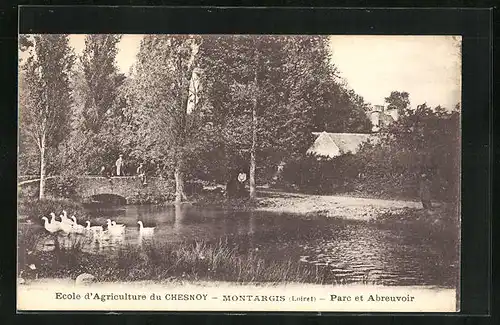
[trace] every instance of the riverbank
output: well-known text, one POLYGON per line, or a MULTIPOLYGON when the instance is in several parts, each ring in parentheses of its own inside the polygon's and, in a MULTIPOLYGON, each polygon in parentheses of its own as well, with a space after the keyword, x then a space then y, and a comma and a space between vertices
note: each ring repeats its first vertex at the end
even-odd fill
MULTIPOLYGON (((200 206, 210 206, 228 210, 253 211, 294 214, 304 217, 321 217, 373 222, 393 221, 398 218, 408 219, 404 217, 412 215, 414 220, 425 220, 433 222, 459 218, 458 210, 450 204, 438 203, 433 203, 433 209, 429 211, 423 210, 420 202, 407 200, 392 200, 372 198, 355 197, 343 195, 318 195, 259 189, 256 201, 251 201, 246 198, 238 199, 228 199, 220 194, 212 194, 192 196, 189 201, 182 203, 200 206)), ((57 200, 31 201, 27 202, 19 201, 18 218, 23 219, 28 217, 48 215, 52 212, 60 213, 63 209, 67 210, 69 215, 85 216, 85 210, 81 203, 61 199, 57 200)), ((174 202, 166 202, 160 205, 174 205, 174 202)))
POLYGON ((375 219, 380 216, 389 213, 396 214, 405 212, 409 209, 421 209, 421 203, 414 201, 390 200, 329 195, 315 195, 273 191, 265 191, 261 190, 259 193, 259 202, 255 210, 279 213, 293 213, 307 215, 318 215, 326 217, 334 217, 339 218, 370 221, 375 219))
POLYGON ((452 312, 457 310, 456 290, 425 286, 332 285, 327 286, 310 284, 292 283, 267 284, 263 283, 238 284, 224 281, 185 281, 179 282, 161 281, 105 282, 77 285, 73 279, 39 279, 18 286, 18 309, 27 310, 31 309, 42 310, 110 310, 114 311, 131 310, 192 311, 306 311, 314 312, 343 311, 442 312, 452 312), (57 292, 60 298, 64 294, 67 299, 56 299, 57 292))
MULTIPOLYGON (((327 267, 298 262, 290 258, 277 259, 265 258, 255 249, 249 250, 226 238, 213 241, 194 240, 177 243, 157 242, 151 239, 139 245, 124 245, 112 250, 94 252, 83 249, 96 238, 76 236, 66 238, 49 235, 40 227, 27 227, 20 231, 18 237, 19 248, 18 253, 19 275, 27 281, 39 278, 75 278, 82 273, 89 273, 100 281, 138 281, 160 279, 199 281, 227 281, 241 283, 261 282, 276 283, 286 282, 330 284, 343 283, 343 279, 338 277, 327 267), (51 239, 51 250, 40 250, 40 246, 51 239)), ((377 279, 372 279, 367 272, 364 283, 377 283, 377 279)))
POLYGON ((270 191, 259 191, 260 197, 257 205, 253 209, 257 211, 277 213, 296 214, 308 218, 333 218, 371 223, 394 227, 399 226, 410 227, 415 231, 453 238, 458 238, 460 231, 460 213, 459 206, 451 203, 433 203, 433 207, 430 211, 422 209, 421 203, 416 201, 400 200, 391 200, 371 198, 364 198, 336 195, 315 195, 270 191))

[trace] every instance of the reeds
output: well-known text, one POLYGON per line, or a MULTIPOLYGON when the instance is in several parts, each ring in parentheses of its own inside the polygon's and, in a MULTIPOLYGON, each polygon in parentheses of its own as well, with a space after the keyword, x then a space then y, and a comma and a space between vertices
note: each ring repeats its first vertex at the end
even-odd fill
POLYGON ((31 263, 35 263, 37 267, 36 272, 25 273, 24 277, 35 276, 45 278, 52 278, 69 277, 74 278, 83 272, 93 274, 100 281, 136 281, 140 280, 169 281, 225 281, 237 283, 298 283, 339 284, 339 280, 329 271, 328 267, 311 265, 285 258, 272 260, 261 257, 258 253, 251 249, 244 251, 224 238, 215 242, 197 241, 174 244, 149 242, 139 246, 131 245, 119 247, 111 253, 91 253, 83 250, 81 241, 75 240, 72 245, 61 246, 49 252, 36 251, 32 232, 26 232, 24 236, 20 233, 20 255, 25 257, 19 261, 21 270, 26 263, 26 251, 31 251, 31 263))

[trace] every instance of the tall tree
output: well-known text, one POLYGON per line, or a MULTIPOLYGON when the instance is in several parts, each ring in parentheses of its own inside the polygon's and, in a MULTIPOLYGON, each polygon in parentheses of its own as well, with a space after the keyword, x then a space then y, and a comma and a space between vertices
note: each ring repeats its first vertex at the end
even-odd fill
POLYGON ((196 109, 197 100, 190 104, 193 92, 193 81, 197 72, 198 52, 202 37, 187 35, 148 35, 142 41, 138 55, 138 61, 134 78, 134 98, 135 104, 134 113, 141 122, 137 126, 142 141, 136 148, 136 154, 140 155, 147 152, 154 153, 157 159, 165 160, 169 165, 173 165, 176 188, 175 201, 180 202, 185 199, 184 183, 185 165, 186 156, 192 143, 196 138, 195 126, 190 124, 190 116, 196 109))
POLYGON ((117 50, 117 45, 121 38, 121 35, 105 34, 90 34, 85 37, 85 47, 80 58, 82 72, 83 76, 82 93, 83 104, 82 115, 85 128, 95 133, 98 133, 104 121, 105 114, 111 109, 116 97, 118 87, 123 79, 118 73, 115 61, 117 50))
POLYGON ((82 173, 95 172, 103 165, 110 165, 120 151, 115 128, 120 117, 116 113, 118 91, 125 78, 123 74, 119 73, 116 65, 117 45, 122 35, 93 34, 85 36, 85 46, 72 77, 72 86, 75 91, 75 104, 73 108, 72 132, 71 141, 68 150, 68 165, 82 173))
POLYGON ((68 134, 70 109, 72 102, 69 77, 70 71, 74 61, 74 55, 69 45, 68 35, 33 35, 29 42, 25 42, 23 50, 29 50, 28 46, 33 48, 24 64, 20 66, 23 76, 21 80, 19 106, 20 112, 20 127, 31 137, 38 147, 40 158, 40 185, 39 198, 43 200, 45 192, 46 164, 46 154, 48 149, 56 147, 68 134))
POLYGON ((385 98, 385 101, 388 105, 387 109, 397 109, 400 115, 406 114, 408 109, 410 109, 410 104, 409 93, 404 91, 392 91, 390 95, 390 96, 385 98))
POLYGON ((216 139, 220 144, 216 149, 226 151, 225 163, 231 164, 235 161, 227 156, 236 155, 245 159, 250 173, 250 196, 255 197, 255 178, 259 170, 258 165, 275 169, 278 162, 300 152, 305 152, 311 140, 311 133, 314 129, 313 120, 318 109, 327 105, 324 99, 329 90, 327 86, 330 80, 325 77, 334 72, 334 67, 330 64, 326 38, 317 36, 296 37, 282 36, 209 36, 202 47, 204 72, 203 84, 208 88, 207 93, 214 128, 220 130, 216 139))

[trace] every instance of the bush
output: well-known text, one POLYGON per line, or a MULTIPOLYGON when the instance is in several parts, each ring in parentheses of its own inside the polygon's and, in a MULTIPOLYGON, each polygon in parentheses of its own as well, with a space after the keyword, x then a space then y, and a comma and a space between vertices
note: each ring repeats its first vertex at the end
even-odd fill
POLYGON ((283 170, 282 178, 285 183, 294 184, 298 186, 301 190, 323 194, 349 190, 353 180, 358 176, 361 166, 359 161, 353 154, 345 154, 331 159, 312 156, 307 156, 300 158, 288 163, 283 170))
POLYGON ((425 105, 421 105, 414 111, 410 112, 403 116, 392 127, 391 133, 383 137, 380 144, 365 146, 357 153, 363 166, 363 173, 366 176, 355 185, 360 191, 393 196, 418 197, 419 178, 421 173, 425 173, 429 175, 434 186, 431 191, 433 199, 452 202, 458 202, 460 193, 459 185, 460 177, 460 137, 459 116, 458 112, 444 113, 435 112, 425 105))
POLYGON ((77 197, 78 179, 74 176, 60 176, 62 177, 51 178, 46 181, 46 192, 51 195, 57 198, 62 198, 71 199, 77 197))
POLYGON ((34 183, 25 184, 21 186, 18 186, 18 196, 19 200, 37 200, 39 196, 39 182, 32 182, 34 183))
POLYGON ((43 199, 45 200, 20 201, 18 205, 18 215, 25 217, 32 220, 39 221, 41 217, 45 216, 49 216, 51 212, 54 212, 57 216, 62 213, 63 210, 67 211, 68 216, 76 215, 77 217, 85 215, 84 209, 82 205, 73 201, 66 199, 43 199))
POLYGON ((150 178, 145 180, 149 183, 154 182, 150 188, 146 186, 142 189, 138 190, 135 195, 126 198, 128 204, 159 204, 173 201, 175 197, 175 181, 168 179, 169 180, 161 179, 154 179, 150 178))
POLYGON ((369 143, 363 145, 355 155, 347 154, 331 159, 319 159, 309 156, 289 162, 283 172, 283 182, 297 185, 299 189, 318 193, 353 192, 357 195, 365 195, 389 198, 418 198, 419 178, 421 173, 429 174, 434 185, 431 191, 433 200, 458 202, 460 195, 460 133, 458 112, 444 113, 434 112, 424 105, 420 105, 416 110, 405 114, 392 126, 389 133, 380 134, 381 141, 377 144, 369 143))

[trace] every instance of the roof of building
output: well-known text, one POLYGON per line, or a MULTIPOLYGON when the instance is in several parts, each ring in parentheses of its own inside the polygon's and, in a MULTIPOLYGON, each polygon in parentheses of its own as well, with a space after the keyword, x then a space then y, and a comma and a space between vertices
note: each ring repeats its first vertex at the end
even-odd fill
POLYGON ((312 132, 313 134, 318 136, 312 146, 307 150, 307 154, 313 154, 319 156, 323 156, 332 158, 347 153, 357 153, 361 145, 369 140, 376 143, 380 138, 375 134, 345 133, 312 132))
POLYGON ((392 115, 382 112, 381 116, 379 117, 381 122, 381 125, 386 126, 390 125, 391 124, 395 121, 392 115))

